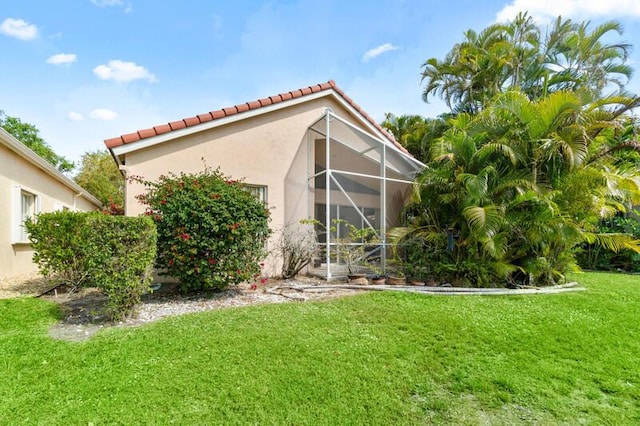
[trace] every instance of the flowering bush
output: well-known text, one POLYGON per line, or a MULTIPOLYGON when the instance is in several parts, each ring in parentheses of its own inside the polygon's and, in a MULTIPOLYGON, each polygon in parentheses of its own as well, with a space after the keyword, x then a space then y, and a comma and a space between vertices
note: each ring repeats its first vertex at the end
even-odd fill
POLYGON ((243 189, 244 184, 210 168, 206 168, 202 173, 161 176, 158 181, 151 182, 139 179, 147 188, 147 192, 137 198, 147 206, 146 214, 154 219, 158 230, 158 253, 155 266, 160 269, 160 273, 179 279, 183 290, 200 290, 223 289, 229 285, 251 280, 260 270, 259 263, 265 254, 264 249, 270 230, 268 226, 269 212, 265 205, 254 196, 243 189))
POLYGON ((266 276, 264 274, 264 267, 265 265, 262 261, 260 264, 260 269, 261 269, 260 273, 258 273, 254 274, 253 278, 254 282, 250 285, 250 289, 253 290, 257 290, 260 286, 264 287, 267 284, 268 280, 266 276))

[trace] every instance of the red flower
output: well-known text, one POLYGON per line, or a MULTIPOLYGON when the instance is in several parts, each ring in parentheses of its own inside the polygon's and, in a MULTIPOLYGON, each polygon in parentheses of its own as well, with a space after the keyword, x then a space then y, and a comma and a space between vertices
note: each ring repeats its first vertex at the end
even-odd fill
POLYGON ((167 204, 167 200, 165 199, 161 200, 160 203, 161 205, 165 205, 167 204))
POLYGON ((261 277, 260 283, 264 285, 265 284, 267 283, 267 278, 263 277, 262 279, 261 277))
POLYGON ((183 240, 187 240, 191 239, 190 235, 186 234, 187 233, 183 233, 180 236, 183 240))
POLYGON ((213 265, 217 263, 217 260, 212 258, 208 258, 208 260, 209 264, 213 265))

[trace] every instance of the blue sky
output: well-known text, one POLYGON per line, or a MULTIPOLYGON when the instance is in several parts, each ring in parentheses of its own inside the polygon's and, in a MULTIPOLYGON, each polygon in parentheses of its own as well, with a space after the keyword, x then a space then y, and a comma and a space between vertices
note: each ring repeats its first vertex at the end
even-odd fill
MULTIPOLYGON (((542 22, 559 14, 577 20, 590 20, 595 24, 610 19, 618 19, 626 29, 622 39, 635 44, 629 63, 640 71, 640 0, 562 0, 550 1, 528 0, 374 0, 364 1, 325 0, 239 1, 173 0, 3 0, 0 15, 0 109, 35 125, 56 152, 76 162, 87 150, 104 149, 103 139, 228 106, 334 79, 338 85, 379 122, 386 112, 434 116, 447 109, 437 100, 427 105, 421 98, 420 66, 430 57, 443 58, 467 28, 480 30, 495 21, 512 18, 518 10, 528 10, 542 22)), ((634 77, 627 88, 640 94, 640 76, 634 77)))

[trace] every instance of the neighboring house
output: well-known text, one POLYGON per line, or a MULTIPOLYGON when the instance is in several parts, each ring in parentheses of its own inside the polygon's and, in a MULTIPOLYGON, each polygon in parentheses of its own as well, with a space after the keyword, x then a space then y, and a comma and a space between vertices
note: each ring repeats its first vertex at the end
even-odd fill
MULTIPOLYGON (((271 228, 277 231, 284 224, 306 218, 315 218, 329 228, 334 219, 342 219, 361 227, 374 228, 381 242, 377 248, 383 261, 386 254, 386 230, 397 223, 404 202, 408 196, 412 179, 424 165, 412 157, 379 125, 331 81, 324 83, 206 113, 105 140, 106 144, 124 174, 152 180, 170 172, 198 173, 206 165, 245 182, 255 194, 268 204, 272 212, 271 228)), ((145 190, 139 183, 127 181, 125 203, 126 215, 140 215, 145 209, 135 197, 145 190)), ((322 234, 323 259, 316 263, 327 277, 338 274, 340 269, 331 264, 333 246, 322 234)), ((277 274, 278 262, 275 256, 268 259, 269 273, 277 274)))
POLYGON ((49 212, 59 210, 86 211, 97 210, 102 205, 99 201, 3 129, 0 129, 0 279, 31 274, 37 271, 37 267, 32 261, 33 251, 23 224, 24 220, 41 212, 49 212))

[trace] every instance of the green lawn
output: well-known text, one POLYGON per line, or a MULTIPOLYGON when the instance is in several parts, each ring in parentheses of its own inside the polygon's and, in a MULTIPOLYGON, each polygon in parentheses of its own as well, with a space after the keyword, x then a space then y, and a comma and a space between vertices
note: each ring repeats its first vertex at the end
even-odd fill
POLYGON ((556 295, 493 297, 472 296, 452 297, 378 292, 321 303, 268 305, 209 312, 173 318, 137 328, 107 330, 83 343, 56 342, 47 336, 47 329, 58 316, 55 305, 36 299, 0 300, 0 424, 213 424, 217 423, 288 424, 528 424, 640 424, 640 276, 589 273, 576 276, 590 291, 556 295))

